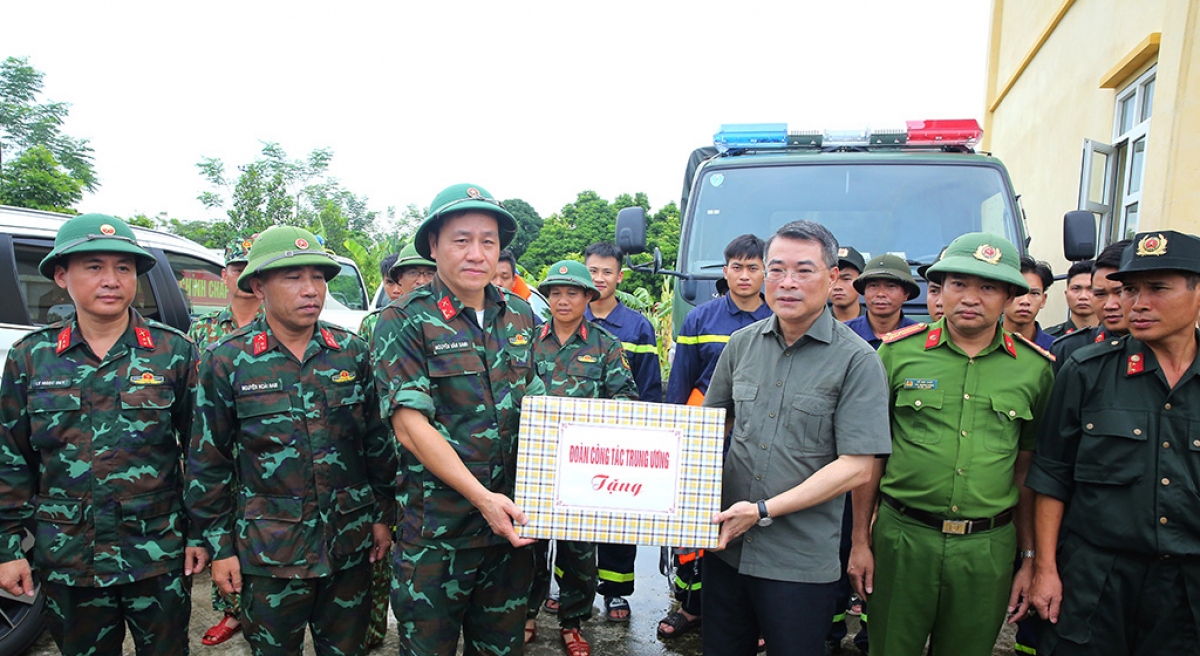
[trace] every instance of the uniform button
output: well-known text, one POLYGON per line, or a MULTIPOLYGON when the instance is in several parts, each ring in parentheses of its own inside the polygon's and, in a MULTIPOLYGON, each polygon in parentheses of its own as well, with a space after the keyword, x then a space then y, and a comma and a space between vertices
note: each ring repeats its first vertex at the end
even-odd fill
POLYGON ((753 539, 752 537, 747 537, 745 541, 745 542, 750 543, 754 540, 753 539))
POLYGON ((961 469, 957 469, 957 474, 961 476, 964 473, 962 469, 960 468, 961 469))
POLYGON ((1161 481, 1162 485, 1167 486, 1171 483, 1170 482, 1168 478, 1162 478, 1161 481))
POLYGON ((961 436, 965 437, 967 436, 967 432, 968 431, 964 430, 962 431, 961 432, 961 436))
POLYGON ((1116 340, 1113 340, 1111 343, 1111 345, 1115 346, 1119 344, 1120 343, 1116 340))
POLYGON ((1140 436, 1142 433, 1141 429, 1134 429, 1133 434, 1136 436, 1140 436))
POLYGON ((776 384, 777 387, 780 387, 782 385, 782 381, 777 381, 776 384))
POLYGON ((1162 446, 1165 449, 1169 449, 1170 447, 1170 443, 1168 442, 1164 442, 1163 441, 1162 446))
POLYGON ((1172 409, 1172 405, 1171 403, 1167 403, 1164 405, 1164 409, 1166 410, 1170 410, 1172 409))
POLYGON ((958 512, 958 506, 956 505, 952 505, 951 508, 952 512, 958 512))
POLYGON ((774 418, 775 417, 775 413, 774 412, 770 412, 769 415, 770 418, 774 418))
POLYGON ((1094 428, 1094 424, 1090 423, 1089 423, 1085 425, 1085 427, 1087 430, 1091 430, 1094 428))
POLYGON ((762 479, 761 475, 756 475, 755 478, 755 480, 757 480, 761 481, 762 479))
POLYGON ((968 394, 964 394, 964 399, 970 400, 970 395, 968 394))
POLYGON ((921 400, 917 400, 914 402, 914 406, 919 407, 922 405, 922 401, 921 400))
POLYGON ((1008 412, 1009 416, 1015 416, 1016 414, 1015 410, 1011 410, 1008 412))
POLYGON ((792 353, 790 352, 785 352, 785 354, 783 354, 787 357, 790 357, 792 353))
POLYGON ((766 444, 762 444, 760 445, 763 450, 765 450, 768 448, 766 444))
POLYGON ((1165 525, 1168 523, 1168 519, 1165 517, 1160 517, 1159 521, 1161 525, 1165 525))
POLYGON ((1200 447, 1200 439, 1198 439, 1193 441, 1193 446, 1198 447, 1200 447))

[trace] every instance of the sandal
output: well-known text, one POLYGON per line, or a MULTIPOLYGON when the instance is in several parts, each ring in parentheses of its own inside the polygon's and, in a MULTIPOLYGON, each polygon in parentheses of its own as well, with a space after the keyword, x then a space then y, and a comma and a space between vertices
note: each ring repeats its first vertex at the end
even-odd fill
POLYGON ((624 597, 618 596, 606 596, 604 599, 605 615, 607 621, 617 623, 625 623, 629 622, 631 611, 630 605, 624 597), (615 615, 614 613, 623 610, 625 613, 624 617, 615 615))
POLYGON ((228 626, 229 620, 238 621, 234 616, 226 614, 218 623, 206 631, 202 638, 202 644, 208 646, 212 646, 220 644, 228 640, 242 630, 241 624, 235 627, 228 626))
POLYGON ((529 644, 536 640, 537 634, 537 624, 535 619, 530 619, 526 621, 524 629, 524 644, 528 645, 529 644))
POLYGON ((582 636, 578 628, 563 628, 560 632, 568 656, 591 656, 591 651, 590 644, 582 636))
POLYGON ((547 596, 547 597, 543 604, 543 608, 547 613, 556 614, 559 612, 560 602, 560 596, 557 594, 552 594, 547 596))
POLYGON ((686 615, 679 611, 673 611, 661 620, 657 629, 657 634, 660 639, 668 639, 675 638, 697 629, 701 626, 702 618, 689 619, 686 615), (669 632, 664 631, 662 625, 665 625, 673 629, 669 632))

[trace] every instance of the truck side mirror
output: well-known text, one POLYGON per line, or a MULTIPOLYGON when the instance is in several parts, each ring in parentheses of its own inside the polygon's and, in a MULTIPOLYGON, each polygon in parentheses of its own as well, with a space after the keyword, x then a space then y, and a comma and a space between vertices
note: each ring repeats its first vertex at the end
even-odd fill
POLYGON ((1097 231, 1095 217, 1092 212, 1084 210, 1074 210, 1066 213, 1064 217, 1063 232, 1063 245, 1065 258, 1070 261, 1079 261, 1096 257, 1097 231))
POLYGON ((618 248, 627 255, 644 253, 647 249, 646 238, 646 220, 644 208, 637 206, 621 209, 618 213, 616 221, 616 237, 615 241, 618 248))

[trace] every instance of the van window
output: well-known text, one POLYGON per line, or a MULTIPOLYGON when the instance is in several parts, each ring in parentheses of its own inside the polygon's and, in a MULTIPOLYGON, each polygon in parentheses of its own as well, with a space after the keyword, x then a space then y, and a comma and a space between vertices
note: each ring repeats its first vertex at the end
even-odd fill
POLYGON ((329 296, 350 310, 359 311, 368 311, 366 294, 357 269, 347 263, 339 263, 341 268, 340 273, 326 284, 329 296))
MULTIPOLYGON (((14 251, 18 274, 18 285, 32 324, 43 325, 73 318, 75 311, 74 305, 66 290, 58 286, 54 281, 42 277, 38 270, 38 265, 51 250, 49 246, 23 242, 14 239, 14 251)), ((158 320, 159 308, 147 276, 138 276, 138 286, 133 306, 145 317, 158 320)))
POLYGON ((228 305, 228 291, 221 277, 222 267, 216 263, 191 256, 164 251, 175 279, 182 291, 186 301, 189 315, 193 320, 198 316, 222 309, 228 305))

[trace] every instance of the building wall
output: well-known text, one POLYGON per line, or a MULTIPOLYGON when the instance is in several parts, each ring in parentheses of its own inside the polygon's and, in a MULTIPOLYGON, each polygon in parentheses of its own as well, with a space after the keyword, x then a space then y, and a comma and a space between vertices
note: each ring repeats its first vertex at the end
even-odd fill
MULTIPOLYGON (((1200 0, 993 0, 983 147, 1001 158, 1008 168, 1027 215, 1032 255, 1050 262, 1057 273, 1064 273, 1068 264, 1062 255, 1062 215, 1078 206, 1083 139, 1112 142, 1116 95, 1153 64, 1158 64, 1147 151, 1139 230, 1167 228, 1200 234, 1200 60, 1200 50, 1193 44, 1200 27, 1200 0), (1101 88, 1101 82, 1152 33, 1161 33, 1158 56, 1132 72, 1114 88, 1101 88)), ((1066 312, 1058 284, 1052 289, 1044 323, 1056 323, 1066 312)))

